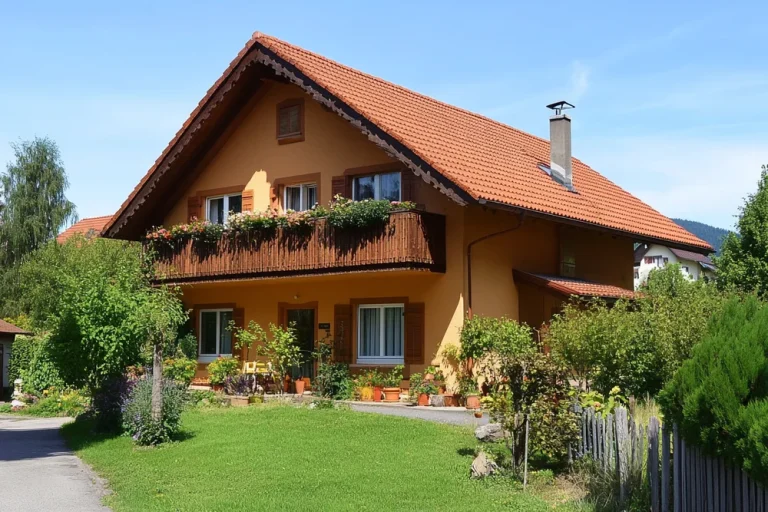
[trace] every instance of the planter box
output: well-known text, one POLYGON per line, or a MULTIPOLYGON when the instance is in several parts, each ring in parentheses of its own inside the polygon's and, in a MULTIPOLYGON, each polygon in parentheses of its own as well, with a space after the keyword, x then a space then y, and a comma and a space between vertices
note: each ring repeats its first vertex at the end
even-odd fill
POLYGON ((247 396, 231 396, 230 398, 230 402, 231 406, 236 407, 247 407, 249 404, 249 397, 247 396))

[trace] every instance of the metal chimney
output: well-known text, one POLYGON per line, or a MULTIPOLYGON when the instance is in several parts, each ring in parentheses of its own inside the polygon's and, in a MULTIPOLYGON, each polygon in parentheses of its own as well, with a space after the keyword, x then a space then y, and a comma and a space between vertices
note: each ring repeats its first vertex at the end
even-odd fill
POLYGON ((554 115, 550 117, 550 167, 553 172, 558 174, 562 181, 564 186, 570 190, 573 190, 572 167, 571 132, 571 120, 569 116, 562 111, 573 108, 575 106, 565 101, 560 101, 546 106, 554 111, 554 115))

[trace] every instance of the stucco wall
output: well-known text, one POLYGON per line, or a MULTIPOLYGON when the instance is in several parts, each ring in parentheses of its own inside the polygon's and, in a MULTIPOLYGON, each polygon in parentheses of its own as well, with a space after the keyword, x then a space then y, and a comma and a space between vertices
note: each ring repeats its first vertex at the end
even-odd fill
MULTIPOLYGON (((318 302, 318 323, 333 323, 333 306, 353 299, 406 296, 412 302, 424 302, 426 306, 426 364, 439 362, 439 349, 450 343, 458 343, 459 333, 467 307, 467 243, 483 236, 517 225, 517 215, 476 206, 460 207, 421 180, 414 191, 414 200, 433 212, 445 215, 447 226, 447 270, 444 275, 419 272, 378 272, 320 277, 310 277, 230 283, 213 283, 184 286, 184 302, 189 307, 202 304, 233 303, 244 308, 246 322, 253 320, 264 326, 278 321, 277 302, 297 303, 318 302)), ((319 202, 326 204, 331 198, 331 180, 346 169, 392 162, 391 158, 342 119, 318 105, 294 86, 272 83, 181 198, 165 217, 165 226, 187 221, 187 198, 200 191, 228 187, 254 190, 254 209, 259 210, 269 207, 270 188, 276 179, 316 173, 320 174, 319 202), (280 146, 275 137, 276 105, 285 99, 305 98, 305 141, 280 146)), ((561 244, 565 236, 576 252, 578 277, 631 288, 632 241, 584 229, 566 228, 553 222, 528 216, 519 229, 477 244, 473 249, 472 276, 473 312, 477 314, 520 318, 521 308, 527 317, 546 320, 557 305, 553 299, 520 294, 511 272, 515 268, 537 273, 558 274, 561 244), (528 303, 520 305, 521 296, 528 303)), ((422 370, 422 364, 408 370, 422 370)))

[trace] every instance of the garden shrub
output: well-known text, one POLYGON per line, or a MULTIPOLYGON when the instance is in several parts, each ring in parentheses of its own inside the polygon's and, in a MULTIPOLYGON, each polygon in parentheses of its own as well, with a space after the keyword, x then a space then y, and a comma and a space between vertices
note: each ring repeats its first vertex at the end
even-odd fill
POLYGON ((544 353, 538 343, 534 341, 531 329, 527 326, 506 318, 492 318, 477 316, 467 320, 461 334, 462 344, 462 357, 476 360, 475 370, 482 372, 486 387, 490 388, 490 395, 483 399, 494 421, 498 422, 512 435, 508 445, 511 450, 511 458, 514 470, 519 470, 523 461, 525 437, 525 417, 529 418, 529 451, 540 456, 550 464, 559 464, 567 453, 568 445, 578 437, 577 419, 571 408, 571 390, 566 369, 559 360, 544 353))
POLYGON ((124 403, 122 417, 124 430, 129 435, 140 445, 155 445, 172 440, 180 430, 181 415, 186 401, 186 387, 172 380, 163 380, 162 418, 159 422, 152 420, 151 407, 152 383, 151 379, 141 379, 134 386, 128 398, 124 403))
MULTIPOLYGON (((26 365, 20 368, 19 376, 23 381, 24 391, 41 397, 44 390, 51 388, 61 389, 65 387, 54 358, 52 345, 47 334, 28 338, 28 343, 22 349, 22 358, 30 357, 26 365)), ((17 349, 16 342, 13 343, 12 356, 17 349)))
POLYGON ((41 417, 76 417, 86 412, 90 402, 88 397, 78 390, 70 390, 60 391, 53 388, 44 392, 42 397, 35 403, 22 410, 24 414, 41 417))
POLYGON ((341 399, 351 399, 354 395, 355 385, 350 374, 349 367, 346 363, 333 362, 332 357, 332 344, 326 340, 321 340, 317 342, 316 349, 312 356, 317 360, 318 368, 313 384, 319 395, 326 398, 341 399))
POLYGON ((234 377, 240 373, 240 363, 238 359, 229 356, 227 357, 220 357, 208 364, 207 369, 209 376, 209 380, 212 385, 223 385, 228 377, 234 377))
POLYGON ((17 336, 12 346, 11 354, 9 364, 8 382, 12 386, 14 381, 20 377, 22 370, 29 368, 35 346, 35 338, 28 336, 17 336))
POLYGON ((557 357, 563 359, 580 385, 607 395, 614 386, 618 386, 628 395, 655 395, 690 355, 693 347, 705 336, 708 319, 722 308, 725 298, 712 283, 687 281, 676 264, 653 271, 641 293, 634 301, 620 300, 610 306, 600 299, 576 300, 566 305, 561 313, 553 319, 546 334, 546 340, 557 357))
POLYGON ((167 378, 183 384, 188 387, 194 377, 197 367, 197 361, 182 357, 165 359, 163 366, 163 376, 167 378))
POLYGON ((721 456, 742 467, 757 479, 768 483, 768 309, 752 295, 743 300, 731 299, 720 313, 713 317, 706 337, 693 351, 693 357, 685 362, 660 395, 659 402, 665 417, 677 423, 684 438, 712 455, 721 456))
POLYGON ((94 393, 91 404, 91 410, 95 418, 95 425, 98 430, 108 432, 120 431, 122 424, 122 408, 124 403, 128 400, 137 381, 127 376, 111 377, 105 381, 97 389, 94 393))

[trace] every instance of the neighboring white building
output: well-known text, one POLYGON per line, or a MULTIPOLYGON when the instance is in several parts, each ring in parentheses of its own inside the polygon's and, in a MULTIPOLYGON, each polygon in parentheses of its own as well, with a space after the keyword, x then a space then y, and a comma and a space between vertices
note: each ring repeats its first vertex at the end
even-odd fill
POLYGON ((635 248, 634 267, 634 285, 636 290, 645 283, 651 270, 658 268, 662 268, 668 264, 679 264, 684 275, 693 281, 703 278, 714 279, 716 268, 709 257, 698 253, 654 244, 640 244, 635 248))

